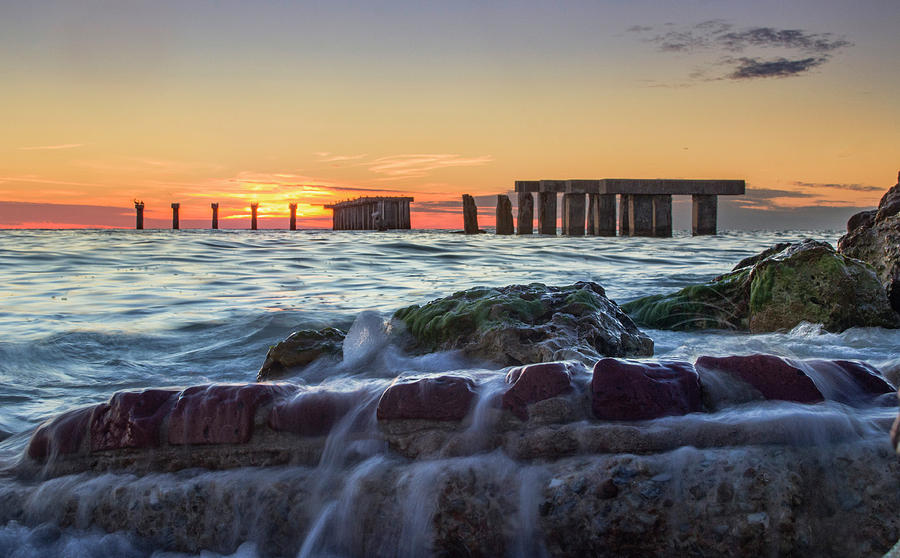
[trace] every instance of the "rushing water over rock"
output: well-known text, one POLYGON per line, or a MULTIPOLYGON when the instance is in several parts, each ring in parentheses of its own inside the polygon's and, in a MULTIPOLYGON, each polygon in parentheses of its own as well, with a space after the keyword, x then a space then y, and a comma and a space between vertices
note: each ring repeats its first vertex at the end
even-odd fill
MULTIPOLYGON (((838 233, 726 233, 714 238, 613 238, 465 237, 441 233, 136 231, 4 232, 0 264, 0 328, 0 430, 12 434, 0 443, 0 464, 7 469, 21 463, 34 428, 43 420, 86 405, 101 406, 79 417, 106 425, 53 463, 69 469, 38 468, 32 481, 8 471, 0 477, 0 555, 164 556, 163 552, 212 552, 227 556, 496 555, 604 555, 721 554, 878 555, 900 537, 884 520, 899 513, 898 472, 886 431, 896 411, 895 398, 860 401, 861 388, 811 364, 800 367, 827 401, 815 404, 763 400, 733 378, 720 373, 721 391, 703 399, 706 411, 635 422, 603 422, 592 416, 589 368, 571 369, 572 387, 540 401, 503 403, 508 372, 453 352, 413 355, 383 344, 382 325, 395 310, 479 285, 599 283, 617 303, 706 281, 771 244, 812 236, 833 242, 838 233), (253 381, 269 346, 296 329, 318 330, 330 325, 351 333, 352 344, 327 363, 292 380, 291 394, 257 402, 248 443, 197 444, 227 433, 242 441, 247 430, 181 429, 186 445, 112 449, 109 440, 145 440, 168 397, 138 413, 143 430, 120 429, 127 398, 109 402, 115 392, 253 381), (378 402, 395 377, 428 378, 444 375, 470 377, 475 391, 463 421, 377 421, 378 402), (72 454, 91 451, 99 439, 90 468, 72 454)), ((814 324, 802 324, 792 331, 762 334, 644 330, 654 341, 657 358, 693 362, 699 357, 769 353, 792 359, 862 360, 880 369, 895 386, 900 369, 900 332, 878 328, 857 328, 830 334, 814 324)), ((219 388, 203 391, 236 408, 243 399, 219 388)), ((522 387, 520 395, 551 388, 522 387)), ((158 432, 172 431, 169 417, 158 432)))

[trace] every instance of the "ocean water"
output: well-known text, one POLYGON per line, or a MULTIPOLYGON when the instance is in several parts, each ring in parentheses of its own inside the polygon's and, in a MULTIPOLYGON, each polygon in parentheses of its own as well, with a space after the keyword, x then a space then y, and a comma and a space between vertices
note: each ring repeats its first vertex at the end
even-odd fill
MULTIPOLYGON (((498 286, 535 281, 559 286, 586 279, 602 284, 610 298, 621 303, 645 295, 670 291, 729 271, 736 262, 775 243, 811 237, 836 243, 839 231, 725 232, 713 237, 693 237, 683 231, 671 239, 639 238, 500 237, 490 234, 469 237, 442 231, 403 231, 379 233, 364 231, 0 231, 0 440, 0 469, 18 459, 33 429, 44 420, 71 408, 102 402, 118 390, 254 380, 268 347, 296 329, 329 326, 349 328, 363 312, 386 315, 403 306, 420 303, 477 285, 498 286)), ((789 332, 757 335, 716 332, 683 333, 646 330, 656 343, 656 355, 692 359, 698 356, 764 352, 801 357, 861 359, 895 375, 900 366, 900 332, 876 328, 852 329, 838 335, 824 332, 814 324, 804 324, 789 332)), ((0 526, 0 556, 70 555, 75 556, 170 556, 159 549, 147 548, 129 534, 18 525, 13 522, 0 526)), ((453 357, 410 358, 392 353, 381 360, 393 372, 456 370, 467 365, 453 357)), ((361 365, 356 376, 338 381, 384 382, 385 370, 370 374, 361 365)), ((237 548, 235 556, 257 556, 256 548, 250 542, 237 548)))

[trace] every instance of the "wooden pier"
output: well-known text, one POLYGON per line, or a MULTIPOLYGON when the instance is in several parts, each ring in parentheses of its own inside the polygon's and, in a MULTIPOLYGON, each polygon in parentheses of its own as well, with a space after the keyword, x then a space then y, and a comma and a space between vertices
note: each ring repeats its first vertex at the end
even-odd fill
MULTIPOLYGON (((557 231, 557 196, 562 193, 562 234, 573 236, 616 236, 616 196, 619 196, 619 236, 634 236, 672 237, 672 195, 691 195, 693 203, 692 231, 694 235, 717 234, 717 195, 743 195, 745 191, 745 180, 621 179, 600 179, 595 180, 529 180, 515 181, 519 207, 517 229, 517 234, 530 234, 533 229, 533 215, 534 199, 527 199, 537 193, 538 233, 555 235, 557 231)), ((505 207, 506 202, 500 201, 498 205, 498 216, 501 204, 505 207)))
POLYGON ((333 209, 333 230, 374 230, 411 229, 410 212, 410 203, 415 200, 411 197, 362 197, 356 199, 323 206, 327 209, 333 209))

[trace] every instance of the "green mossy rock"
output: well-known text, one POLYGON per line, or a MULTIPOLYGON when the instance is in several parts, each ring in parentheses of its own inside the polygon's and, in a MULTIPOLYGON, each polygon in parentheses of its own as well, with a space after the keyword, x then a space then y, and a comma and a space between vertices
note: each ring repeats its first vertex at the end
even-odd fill
POLYGON ((839 332, 852 327, 900 327, 900 317, 891 309, 885 290, 871 268, 862 262, 839 254, 828 243, 807 240, 786 246, 777 246, 780 250, 769 249, 758 256, 743 261, 731 273, 721 276, 706 284, 687 287, 673 294, 644 297, 623 305, 623 309, 639 324, 651 328, 681 330, 710 329, 725 329, 764 332, 790 329, 802 322, 821 323, 826 331, 839 332))
POLYGON ((608 299, 601 285, 589 282, 579 282, 567 287, 554 287, 536 283, 495 288, 479 287, 456 293, 421 306, 415 305, 396 311, 394 319, 403 323, 410 336, 406 349, 416 353, 460 349, 468 355, 506 366, 569 359, 593 361, 602 356, 652 356, 653 343, 616 304, 608 299))

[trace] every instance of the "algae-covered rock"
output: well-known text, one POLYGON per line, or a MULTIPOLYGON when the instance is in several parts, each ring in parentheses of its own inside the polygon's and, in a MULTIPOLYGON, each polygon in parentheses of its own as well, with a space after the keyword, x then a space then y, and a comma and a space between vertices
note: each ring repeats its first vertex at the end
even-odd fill
POLYGON ((847 227, 849 231, 838 241, 838 251, 847 256, 862 260, 872 266, 885 288, 894 311, 900 312, 900 176, 898 176, 898 183, 885 193, 880 202, 877 210, 870 210, 856 214, 849 219, 847 227))
POLYGON ((745 260, 732 272, 701 285, 692 285, 672 294, 644 297, 621 306, 639 324, 653 328, 683 330, 716 328, 761 332, 789 329, 804 321, 822 324, 827 331, 838 332, 856 326, 900 327, 900 317, 891 308, 884 289, 871 268, 864 263, 836 252, 829 244, 808 239, 788 246, 778 251, 768 250, 758 257, 745 260))
POLYGON ((554 287, 536 283, 495 288, 479 287, 456 293, 421 306, 415 305, 397 311, 393 318, 403 322, 411 337, 407 348, 413 352, 423 353, 441 350, 462 349, 466 354, 506 366, 562 360, 595 360, 601 356, 651 356, 654 344, 614 302, 608 299, 601 285, 590 282, 579 282, 570 286, 554 287))
POLYGON ((304 366, 324 355, 341 355, 345 333, 338 329, 330 327, 319 330, 303 330, 295 332, 269 349, 264 362, 257 375, 257 381, 265 381, 278 379, 284 377, 291 369, 304 366))

